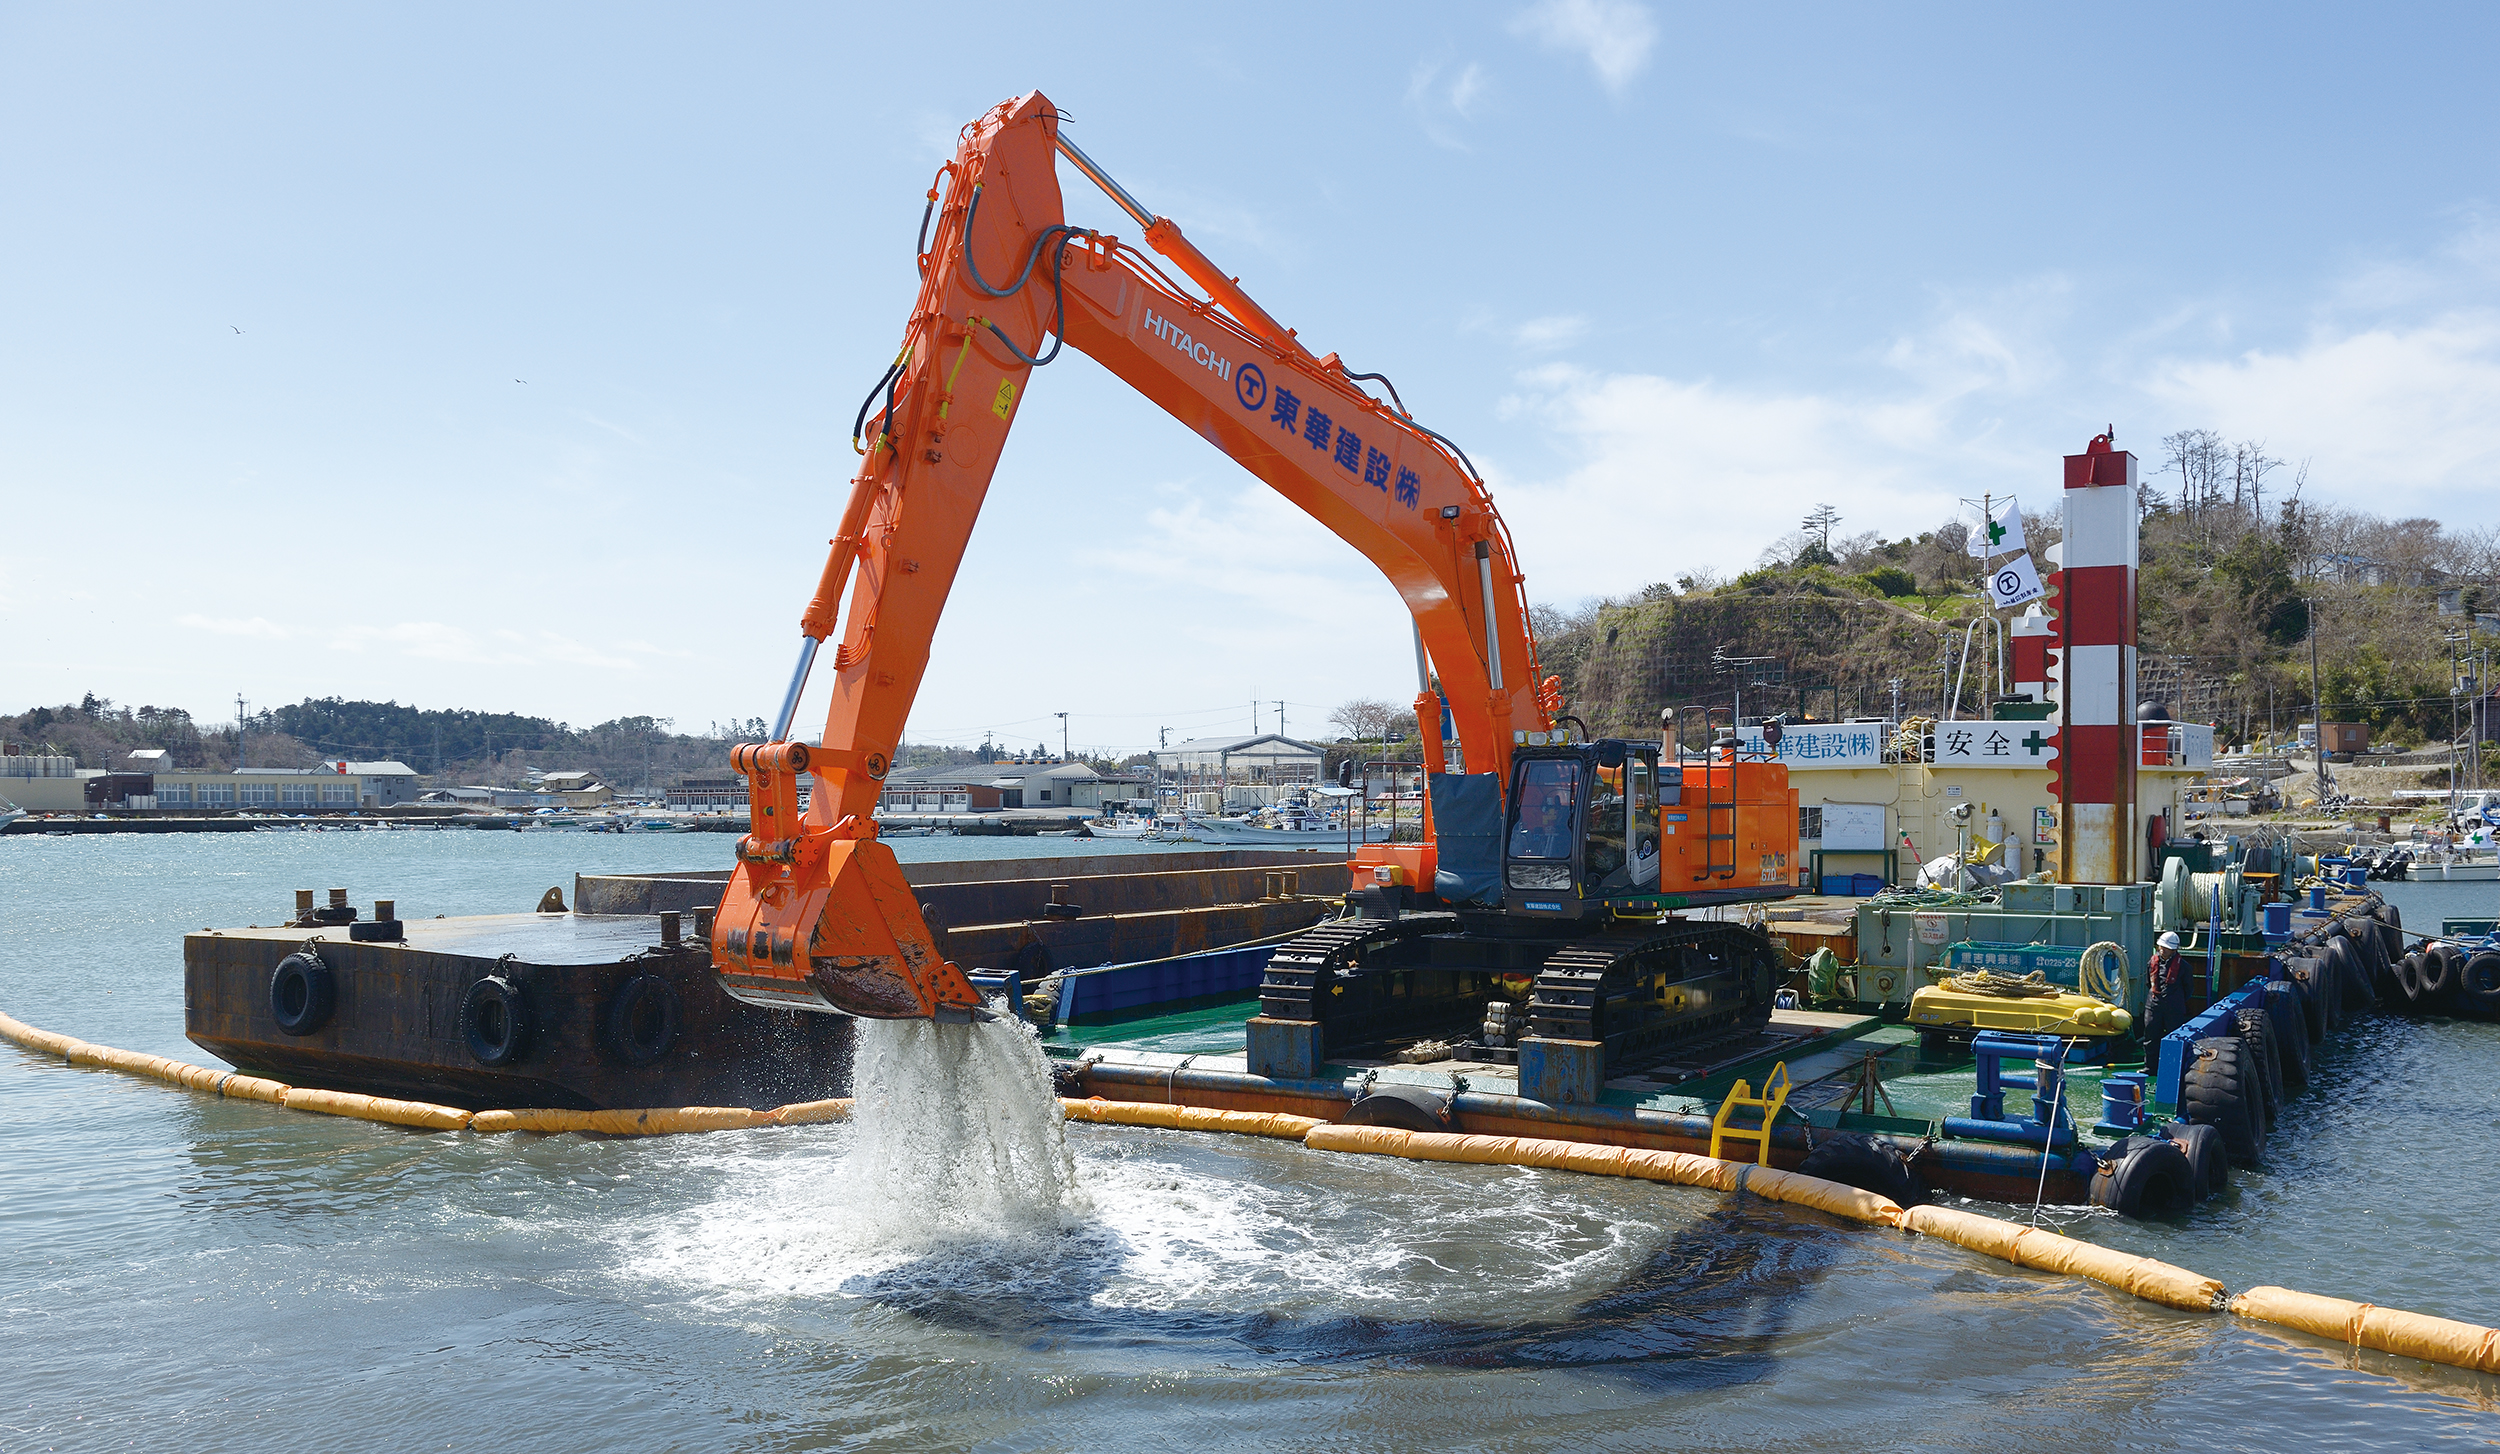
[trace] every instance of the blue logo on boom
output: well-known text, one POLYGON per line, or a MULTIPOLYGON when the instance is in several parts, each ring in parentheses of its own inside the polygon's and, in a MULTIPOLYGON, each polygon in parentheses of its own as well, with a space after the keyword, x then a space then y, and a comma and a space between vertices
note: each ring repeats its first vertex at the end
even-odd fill
POLYGON ((1263 373, 1256 365, 1246 363, 1236 368, 1235 377, 1237 399, 1245 410, 1255 413, 1265 406, 1267 395, 1267 388, 1263 373))

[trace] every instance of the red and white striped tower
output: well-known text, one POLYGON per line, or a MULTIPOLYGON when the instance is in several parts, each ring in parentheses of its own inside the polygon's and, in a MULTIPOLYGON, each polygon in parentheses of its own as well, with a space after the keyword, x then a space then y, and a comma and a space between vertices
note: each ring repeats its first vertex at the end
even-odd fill
POLYGON ((2050 676, 2048 653, 2057 643, 2054 619, 2035 610, 2014 619, 2010 624, 2010 688, 2013 693, 2028 696, 2035 704, 2052 700, 2048 690, 2050 676))
POLYGON ((2132 734, 2137 681, 2138 467, 2135 455, 2113 449, 2109 435, 2094 437, 2084 453, 2064 459, 2065 519, 2056 605, 2059 724, 2053 782, 2061 807, 2058 878, 2065 883, 2123 884, 2135 881, 2138 750, 2132 734))

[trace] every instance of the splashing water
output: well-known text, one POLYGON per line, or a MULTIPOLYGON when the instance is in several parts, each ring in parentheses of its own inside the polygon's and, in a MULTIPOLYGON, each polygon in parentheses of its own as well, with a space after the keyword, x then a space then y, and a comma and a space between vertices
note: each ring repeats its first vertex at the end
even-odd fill
POLYGON ((1011 1018, 967 1025, 915 1020, 860 1020, 854 1060, 855 1145, 844 1167, 844 1179, 864 1194, 850 1209, 886 1238, 913 1242, 969 1233, 984 1236, 1052 1231, 1071 1225, 1087 1211, 1045 1055, 1030 1029, 1011 1018))

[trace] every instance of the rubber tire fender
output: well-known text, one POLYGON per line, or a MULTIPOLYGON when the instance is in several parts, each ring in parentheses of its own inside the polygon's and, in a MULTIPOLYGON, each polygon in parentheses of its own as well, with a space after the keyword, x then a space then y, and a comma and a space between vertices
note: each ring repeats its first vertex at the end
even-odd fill
POLYGON ((484 1066, 501 1067, 518 1062, 526 1053, 534 1024, 526 1000, 515 982, 499 974, 489 974, 475 981, 464 994, 457 1016, 462 1037, 472 1057, 484 1066))
POLYGON ((2309 1074, 2310 1042, 2298 992, 2289 982, 2267 982, 2261 992, 2262 1002, 2269 1015, 2272 1044, 2275 1050, 2287 1097, 2297 1095, 2307 1088, 2309 1074))
POLYGON ((2408 1006, 2420 1004, 2424 998, 2423 965, 2419 954, 2409 952, 2393 963, 2394 979, 2397 988, 2408 1006))
POLYGON ((334 974, 315 952, 307 949, 287 954, 272 970, 269 985, 269 1005, 278 1029, 289 1036, 305 1036, 320 1030, 331 1018, 335 1008, 336 983, 334 974))
POLYGON ((2164 1128, 2168 1138, 2178 1144, 2188 1160, 2202 1197, 2219 1196, 2228 1190, 2230 1183, 2230 1160, 2218 1130, 2210 1125, 2174 1121, 2164 1128))
POLYGON ((2388 956, 2383 939, 2374 932, 2374 924, 2353 925, 2346 936, 2368 968, 2372 990, 2382 1003, 2394 1000, 2402 994, 2395 961, 2388 956))
POLYGON ((1922 1204, 1929 1197, 1910 1172, 1909 1165, 1897 1152, 1867 1136, 1856 1133, 1841 1133, 1821 1138, 1797 1169, 1803 1174, 1858 1188, 1888 1198, 1903 1208, 1922 1204))
POLYGON ((2343 1018, 2348 1018, 2352 1012, 2373 1006, 2376 1000, 2367 983, 2366 962, 2348 939, 2340 935, 2332 935, 2325 941, 2323 961, 2341 991, 2339 1009, 2343 1018))
POLYGON ((2258 1092, 2259 1128, 2269 1134, 2280 1124, 2284 1095, 2279 1065, 2268 1016, 2262 1010, 2243 1007, 2232 1012, 2230 1023, 2250 1060, 2250 1083, 2258 1092))
POLYGON ((2468 956, 2458 974, 2458 999, 2461 1007, 2486 1015, 2500 1014, 2500 952, 2485 950, 2468 956))
POLYGON ((1351 1103, 1345 1117, 1348 1124, 1390 1127, 1428 1133, 1448 1132, 1453 1128, 1444 1107, 1445 1098, 1425 1088, 1405 1085, 1377 1085, 1351 1103))
POLYGON ((2190 1209, 2199 1198, 2194 1171, 2182 1148, 2170 1141, 2147 1136, 2130 1136, 2119 1142, 2115 1159, 2103 1160, 2091 1179, 2089 1201, 2131 1218, 2175 1214, 2190 1209))
POLYGON ((682 1026, 682 1004, 676 987, 661 975, 645 972, 626 979, 610 996, 602 1014, 602 1028, 610 1049, 629 1065, 639 1067, 653 1064, 668 1055, 682 1026))
POLYGON ((2289 972, 2297 989, 2308 1034, 2313 1042, 2322 1043, 2332 1035, 2335 1027, 2333 1011, 2340 998, 2340 988, 2331 988, 2324 965, 2317 959, 2291 960, 2289 972))
POLYGON ((2382 900, 2372 907, 2372 915, 2381 925, 2382 943, 2391 961, 2405 954, 2405 937, 2402 932, 2402 915, 2395 906, 2382 900))
POLYGON ((2181 1083, 2181 1119, 2214 1128, 2231 1162, 2252 1166, 2262 1158, 2264 1143, 2245 1074, 2248 1053, 2236 1037, 2205 1037, 2194 1041, 2181 1083))
POLYGON ((2456 982, 2455 965, 2445 945, 2429 945, 2413 954, 2418 964, 2419 1002, 2426 1008, 2443 1008, 2452 997, 2456 982))

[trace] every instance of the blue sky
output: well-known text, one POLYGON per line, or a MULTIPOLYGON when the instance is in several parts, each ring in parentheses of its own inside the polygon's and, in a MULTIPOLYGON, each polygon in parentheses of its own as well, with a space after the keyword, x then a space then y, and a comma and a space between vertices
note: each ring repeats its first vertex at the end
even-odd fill
MULTIPOLYGON (((1036 87, 1076 118, 1071 135, 1319 350, 1391 375, 1417 415, 1469 448, 1513 524, 1534 598, 1563 604, 1707 566, 1733 573, 1823 500, 1854 530, 1925 530, 1982 490, 2053 504, 2057 459, 2106 425, 2148 458, 2164 432, 2210 426, 2309 464, 2310 498, 2480 527, 2500 521, 2500 110, 2487 74, 2500 23, 2493 7, 1701 7, 1551 0, 1487 6, 1029 7, 865 8, 0 6, 0 710, 97 693, 196 713, 330 695, 537 713, 582 724, 645 711, 689 726, 771 712, 850 470, 849 417, 900 337, 922 192, 965 120, 1036 87)), ((1250 726, 1250 701, 1282 699, 1297 733, 1346 697, 1412 695, 1408 632, 1394 596, 1353 553, 1073 350, 1029 390, 912 717, 917 739, 1047 741, 1110 749, 1250 726)), ((1063 171, 1073 221, 1134 233, 1109 204, 1063 171)))

